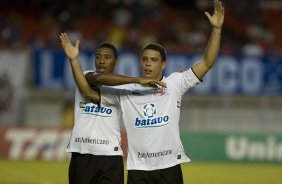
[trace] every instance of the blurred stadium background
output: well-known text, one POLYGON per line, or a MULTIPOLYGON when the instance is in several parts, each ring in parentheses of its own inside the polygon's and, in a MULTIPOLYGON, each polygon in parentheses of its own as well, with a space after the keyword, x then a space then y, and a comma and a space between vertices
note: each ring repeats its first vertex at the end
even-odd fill
MULTIPOLYGON (((143 45, 149 42, 159 42, 165 46, 169 54, 166 75, 184 68, 190 67, 204 52, 211 29, 208 21, 203 12, 213 10, 213 0, 195 0, 191 1, 171 0, 64 0, 57 1, 46 0, 1 0, 0 7, 0 183, 35 183, 66 183, 69 156, 65 151, 73 124, 73 106, 75 85, 69 65, 61 48, 58 37, 60 32, 67 32, 73 42, 79 38, 81 42, 80 62, 84 69, 94 69, 93 52, 98 44, 105 41, 110 41, 118 47, 120 52, 119 63, 116 69, 117 73, 133 76, 140 75, 138 54, 143 45)), ((192 160, 191 167, 185 165, 184 171, 185 183, 247 183, 280 183, 282 170, 282 47, 281 23, 282 0, 223 0, 226 11, 220 53, 217 64, 205 78, 203 83, 183 98, 181 118, 181 134, 185 150, 192 160)))

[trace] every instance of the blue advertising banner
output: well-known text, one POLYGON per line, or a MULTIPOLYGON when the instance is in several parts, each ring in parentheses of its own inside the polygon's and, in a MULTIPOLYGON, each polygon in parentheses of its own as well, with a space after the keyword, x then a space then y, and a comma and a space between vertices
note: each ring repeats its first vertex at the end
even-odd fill
MULTIPOLYGON (((255 95, 267 94, 280 95, 282 94, 282 58, 251 58, 226 55, 220 55, 215 66, 211 70, 204 78, 204 82, 193 89, 192 94, 232 94, 255 95)), ((34 79, 36 87, 42 89, 51 89, 58 90, 75 88, 75 84, 73 78, 70 65, 63 52, 41 50, 34 52, 34 79)), ((201 55, 168 54, 167 65, 163 75, 167 76, 174 72, 178 72, 182 69, 190 67, 202 57, 201 55)), ((121 74, 129 76, 140 76, 140 72, 139 59, 138 55, 132 53, 122 52, 119 56, 119 63, 116 68, 115 72, 121 74)), ((83 70, 95 69, 94 58, 93 53, 81 52, 79 58, 79 60, 83 70)))

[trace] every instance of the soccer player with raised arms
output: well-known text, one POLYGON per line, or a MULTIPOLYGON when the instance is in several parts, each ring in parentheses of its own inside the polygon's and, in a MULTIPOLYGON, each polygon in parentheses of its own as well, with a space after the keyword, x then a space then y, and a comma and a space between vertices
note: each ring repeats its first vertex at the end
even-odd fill
MULTIPOLYGON (((124 170, 122 157, 123 153, 121 146, 120 123, 120 110, 116 106, 108 105, 101 103, 96 103, 90 99, 100 98, 98 94, 94 93, 93 89, 87 84, 87 88, 83 87, 83 83, 77 83, 78 87, 75 97, 75 121, 70 140, 66 151, 72 153, 69 169, 69 183, 72 184, 124 184, 124 170)), ((118 56, 116 48, 111 43, 102 43, 96 50, 95 60, 96 72, 85 72, 86 76, 91 82, 91 86, 96 90, 101 84, 114 85, 133 83, 139 83, 139 84, 152 86, 159 85, 165 85, 161 82, 153 79, 149 79, 134 77, 128 77, 115 74, 112 74, 114 67, 117 63, 118 56), (108 80, 107 76, 115 77, 118 80, 108 80), (100 74, 104 74, 101 78, 100 74)), ((79 41, 76 42, 75 46, 72 45, 66 33, 60 34, 61 43, 70 62, 72 69, 75 68, 77 69, 72 71, 76 82, 79 77, 84 77, 84 76, 78 62, 79 48, 79 41)))
MULTIPOLYGON (((205 74, 212 68, 216 61, 220 45, 221 35, 221 31, 224 19, 224 9, 220 1, 214 0, 214 11, 213 16, 205 12, 212 26, 212 32, 205 52, 203 58, 189 69, 181 73, 177 72, 167 77, 163 77, 163 71, 166 66, 166 50, 160 45, 156 43, 147 44, 141 51, 140 56, 140 61, 142 76, 146 78, 164 82, 167 88, 159 89, 148 88, 134 84, 127 85, 126 89, 110 90, 106 87, 100 88, 100 96, 95 100, 100 100, 101 103, 109 105, 117 105, 121 107, 123 120, 126 126, 128 141, 128 156, 127 160, 128 180, 128 184, 183 184, 183 179, 180 164, 191 161, 185 153, 180 139, 179 126, 179 120, 182 96, 201 81, 205 74)), ((86 83, 86 78, 80 78, 78 83, 86 83)))

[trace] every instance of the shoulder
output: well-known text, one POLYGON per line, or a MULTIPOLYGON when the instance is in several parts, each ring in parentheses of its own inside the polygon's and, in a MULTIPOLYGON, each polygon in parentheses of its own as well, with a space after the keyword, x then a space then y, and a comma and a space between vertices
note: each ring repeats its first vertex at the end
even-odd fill
POLYGON ((175 73, 172 73, 164 79, 169 81, 173 80, 171 81, 179 79, 181 77, 182 73, 178 72, 173 72, 175 73))
POLYGON ((133 82, 132 84, 126 84, 122 85, 112 86, 110 87, 117 89, 129 89, 133 88, 133 84, 134 86, 133 82))
POLYGON ((192 69, 193 68, 190 68, 182 72, 175 72, 168 76, 167 79, 174 80, 178 80, 180 78, 188 78, 186 77, 191 78, 196 78, 200 81, 202 80, 199 80, 192 69))

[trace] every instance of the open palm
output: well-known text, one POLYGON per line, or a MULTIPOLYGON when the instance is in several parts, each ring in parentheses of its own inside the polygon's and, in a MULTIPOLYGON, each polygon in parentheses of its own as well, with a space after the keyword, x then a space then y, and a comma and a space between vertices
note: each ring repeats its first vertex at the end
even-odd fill
POLYGON ((70 60, 73 60, 77 58, 79 53, 79 40, 76 41, 75 46, 73 45, 72 44, 69 39, 66 33, 61 33, 60 36, 61 44, 63 48, 65 53, 70 60))
POLYGON ((214 28, 219 28, 220 30, 223 24, 224 18, 224 7, 223 7, 221 2, 218 0, 214 0, 214 12, 212 16, 207 12, 205 12, 205 14, 208 18, 211 24, 214 28))

